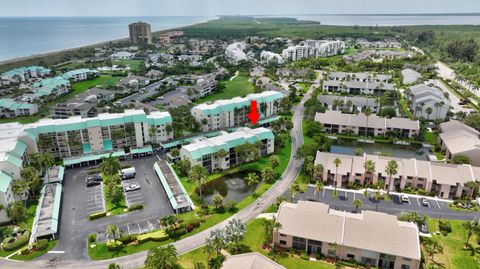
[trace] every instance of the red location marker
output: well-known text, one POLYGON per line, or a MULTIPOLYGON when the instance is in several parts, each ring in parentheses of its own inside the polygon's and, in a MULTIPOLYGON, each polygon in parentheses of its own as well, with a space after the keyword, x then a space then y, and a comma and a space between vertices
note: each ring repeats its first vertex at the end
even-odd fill
POLYGON ((248 116, 250 120, 253 125, 256 125, 257 122, 260 116, 260 115, 257 110, 257 101, 253 100, 251 102, 251 111, 246 115, 248 116))

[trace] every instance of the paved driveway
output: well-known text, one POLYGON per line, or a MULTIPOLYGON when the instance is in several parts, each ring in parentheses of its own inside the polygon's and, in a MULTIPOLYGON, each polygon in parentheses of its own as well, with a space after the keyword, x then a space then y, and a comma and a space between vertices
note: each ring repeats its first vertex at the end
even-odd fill
POLYGON ((375 191, 370 191, 367 198, 363 193, 359 193, 349 190, 337 189, 338 196, 334 198, 332 189, 326 188, 321 193, 315 193, 314 188, 309 187, 307 192, 301 193, 295 195, 294 202, 301 200, 307 200, 329 204, 334 209, 355 212, 355 207, 352 203, 356 199, 362 200, 363 204, 358 210, 368 210, 375 211, 378 207, 378 211, 390 214, 399 215, 404 213, 417 212, 420 214, 425 214, 432 218, 440 218, 466 220, 471 220, 475 217, 477 213, 463 212, 453 210, 449 208, 447 202, 431 198, 426 198, 428 202, 429 206, 423 206, 421 202, 421 198, 413 196, 408 197, 409 202, 402 202, 399 194, 391 194, 391 201, 381 201, 377 203, 372 197, 375 191))
POLYGON ((103 184, 95 186, 85 188, 85 193, 86 211, 85 211, 87 216, 94 213, 101 212, 105 210, 105 204, 103 188, 103 184))

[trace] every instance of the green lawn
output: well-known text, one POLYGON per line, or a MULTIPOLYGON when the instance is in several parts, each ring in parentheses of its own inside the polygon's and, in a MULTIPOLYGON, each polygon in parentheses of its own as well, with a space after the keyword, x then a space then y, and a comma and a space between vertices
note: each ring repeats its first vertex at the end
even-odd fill
POLYGON ((205 97, 198 100, 197 103, 213 102, 213 101, 221 99, 230 99, 238 96, 243 97, 250 93, 254 93, 254 87, 252 83, 248 82, 248 76, 241 74, 239 74, 236 78, 231 81, 227 80, 218 83, 225 83, 225 89, 221 92, 215 93, 211 95, 205 97))
POLYGON ((111 64, 116 65, 122 65, 130 67, 130 71, 134 72, 139 70, 141 65, 144 62, 141 60, 116 60, 111 62, 113 63, 111 64))
MULTIPOLYGON (((264 232, 263 223, 264 219, 255 219, 247 224, 247 232, 242 242, 243 246, 243 252, 258 252, 268 257, 268 251, 262 248, 262 246, 264 239, 264 232)), ((331 269, 336 268, 332 265, 321 261, 306 261, 296 257, 285 256, 287 257, 280 257, 277 262, 289 269, 305 268, 308 269, 331 269)), ((206 265, 207 263, 207 256, 202 247, 177 257, 181 266, 186 269, 192 269, 195 263, 200 262, 206 265)))
POLYGON ((29 261, 34 259, 43 255, 54 248, 58 242, 57 240, 52 240, 54 241, 49 241, 49 243, 47 249, 40 251, 39 251, 25 255, 22 255, 16 254, 11 257, 11 259, 22 261, 29 261))
MULTIPOLYGON (((434 254, 434 261, 443 268, 454 269, 480 269, 480 262, 479 264, 480 254, 479 250, 480 246, 477 242, 477 238, 475 235, 471 237, 470 242, 476 249, 476 253, 471 254, 470 250, 463 249, 466 238, 466 230, 461 226, 464 221, 451 220, 452 232, 446 236, 440 235, 433 235, 440 243, 443 247, 443 254, 434 254)), ((429 219, 427 222, 430 232, 438 231, 438 219, 429 219)), ((432 263, 430 257, 427 258, 427 265, 432 263)))

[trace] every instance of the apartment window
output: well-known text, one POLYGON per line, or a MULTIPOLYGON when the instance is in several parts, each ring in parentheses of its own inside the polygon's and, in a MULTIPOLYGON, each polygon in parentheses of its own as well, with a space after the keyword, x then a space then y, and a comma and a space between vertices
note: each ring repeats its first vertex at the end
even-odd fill
POLYGON ((306 239, 304 238, 297 237, 293 237, 292 244, 292 248, 299 250, 305 250, 306 248, 306 239))
POLYGON ((401 269, 410 269, 410 265, 402 264, 401 267, 401 269))
POLYGON ((286 236, 285 234, 280 234, 282 233, 278 234, 283 237, 287 237, 286 236))
POLYGON ((351 254, 347 254, 347 258, 350 259, 355 259, 355 255, 351 254))
POLYGON ((286 241, 285 240, 281 240, 279 241, 280 245, 286 245, 286 241))

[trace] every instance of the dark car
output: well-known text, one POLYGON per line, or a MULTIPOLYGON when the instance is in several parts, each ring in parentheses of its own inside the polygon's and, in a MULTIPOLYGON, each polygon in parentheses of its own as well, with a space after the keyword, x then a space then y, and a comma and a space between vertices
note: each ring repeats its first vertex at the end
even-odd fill
POLYGON ((102 181, 102 177, 99 175, 94 175, 92 176, 88 176, 86 179, 86 186, 88 187, 100 185, 102 181))

